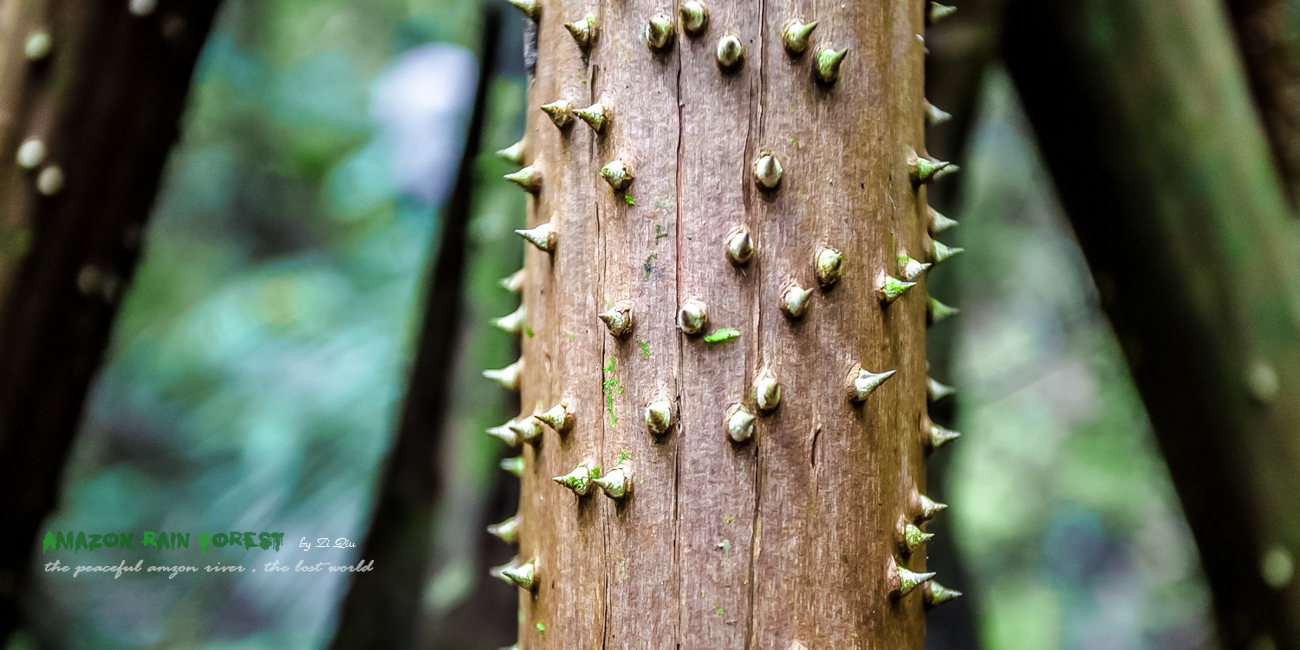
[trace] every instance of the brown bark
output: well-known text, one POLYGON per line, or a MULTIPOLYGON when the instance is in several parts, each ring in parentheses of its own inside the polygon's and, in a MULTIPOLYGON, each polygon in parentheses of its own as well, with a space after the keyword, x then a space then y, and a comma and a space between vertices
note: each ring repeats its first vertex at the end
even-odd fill
POLYGON ((1005 32, 1006 58, 1130 366, 1176 486, 1214 596, 1225 648, 1300 647, 1300 591, 1294 578, 1294 559, 1300 548, 1300 386, 1300 294, 1289 214, 1222 7, 1212 0, 1037 0, 1014 3, 1005 32))
POLYGON ((529 112, 529 161, 545 178, 530 207, 529 226, 551 223, 559 237, 554 254, 528 249, 524 295, 532 337, 524 337, 523 416, 569 399, 575 418, 571 431, 546 430, 538 444, 526 444, 519 560, 537 559, 536 590, 519 590, 523 648, 806 648, 922 647, 924 618, 921 589, 899 599, 891 596, 887 570, 891 557, 920 572, 925 553, 900 553, 894 531, 900 518, 916 516, 915 489, 924 487, 925 297, 922 285, 885 308, 875 294, 882 273, 896 274, 896 252, 925 259, 924 195, 909 182, 908 150, 922 148, 922 3, 798 3, 788 0, 710 2, 707 29, 700 35, 683 34, 676 14, 673 45, 659 53, 646 47, 644 26, 663 7, 647 0, 608 4, 543 2, 539 18, 539 58, 529 106, 565 99, 580 108, 599 100, 612 115, 601 135, 579 122, 560 130, 539 110, 529 112), (757 412, 750 386, 765 368, 781 382, 783 401, 773 413, 759 417, 753 440, 732 443, 723 425, 729 406, 740 403, 757 412), (618 502, 594 491, 581 498, 552 481, 590 458, 607 472, 621 464, 635 475, 633 492, 618 502), (707 304, 711 332, 735 327, 740 338, 715 344, 677 330, 676 310, 690 298, 707 304), (870 371, 899 371, 861 406, 849 403, 844 382, 858 361, 870 371), (839 82, 828 86, 813 80, 814 52, 824 45, 850 49, 839 82), (781 29, 795 17, 819 22, 808 53, 792 58, 781 48, 781 29), (819 290, 811 261, 821 245, 844 252, 844 279, 819 290), (627 338, 613 338, 596 315, 623 299, 632 302, 637 329, 627 338), (742 223, 753 233, 758 252, 746 266, 735 266, 723 255, 727 233, 742 223), (562 25, 590 12, 596 12, 600 31, 588 63, 562 25), (783 286, 791 278, 814 293, 809 313, 792 321, 777 308, 783 286), (786 171, 778 189, 763 192, 755 185, 754 162, 763 150, 772 150, 786 171), (645 407, 660 397, 672 402, 677 425, 657 440, 646 432, 645 407), (625 192, 613 191, 597 172, 614 158, 628 163, 636 179, 625 192), (715 53, 724 34, 740 37, 746 54, 735 70, 720 70, 715 53))
POLYGON ((217 0, 162 4, 120 1, 80 0, 14 0, 0 3, 0 202, 0 425, 0 531, 0 643, 17 625, 17 600, 39 523, 55 504, 59 479, 91 376, 99 363, 118 300, 137 260, 141 233, 155 195, 160 172, 176 134, 191 75, 218 4, 217 0), (32 170, 14 163, 21 143, 39 138, 45 155, 28 157, 32 170), (32 34, 49 34, 49 54, 31 61, 25 54, 32 34))
POLYGON ((1288 21, 1294 9, 1282 0, 1230 0, 1226 3, 1235 28, 1237 40, 1258 111, 1263 122, 1278 173, 1293 210, 1300 191, 1300 68, 1297 64, 1296 35, 1292 33, 1288 21))

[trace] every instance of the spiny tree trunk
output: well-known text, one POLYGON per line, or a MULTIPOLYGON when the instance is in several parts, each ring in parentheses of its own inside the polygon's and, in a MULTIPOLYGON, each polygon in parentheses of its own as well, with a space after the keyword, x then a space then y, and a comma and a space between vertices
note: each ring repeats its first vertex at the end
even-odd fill
POLYGON ((908 551, 899 530, 924 521, 924 462, 929 446, 924 349, 927 299, 920 285, 888 304, 880 298, 884 281, 904 274, 900 253, 931 262, 924 191, 912 178, 909 151, 923 151, 922 39, 927 8, 919 1, 872 3, 713 0, 703 29, 691 32, 687 15, 650 0, 591 3, 520 0, 537 21, 537 66, 530 90, 530 110, 524 171, 514 178, 531 190, 528 234, 541 245, 527 250, 522 296, 527 311, 520 382, 523 411, 511 424, 525 442, 517 561, 499 572, 520 588, 520 644, 528 648, 921 648, 927 588, 899 588, 924 569, 924 547, 908 551), (859 367, 874 373, 897 372, 861 403, 849 400, 849 378, 859 367), (783 46, 782 32, 793 19, 817 23, 806 52, 792 56, 783 46), (581 496, 552 480, 586 463, 603 482, 581 496), (816 79, 823 50, 848 49, 836 81, 816 79), (728 244, 743 226, 756 249, 744 264, 728 260, 728 244), (826 248, 842 253, 842 278, 820 284, 814 260, 833 261, 826 248), (581 23, 590 10, 595 36, 585 50, 563 23, 581 23), (810 291, 806 314, 791 316, 782 310, 800 290, 810 291), (600 102, 606 121, 572 118, 577 109, 600 102), (670 428, 655 436, 648 410, 659 407, 670 428), (707 325, 690 334, 692 304, 707 312, 707 325), (766 377, 780 385, 780 404, 769 411, 771 393, 761 390, 766 377), (615 335, 625 308, 635 321, 631 332, 615 335), (746 412, 756 417, 751 438, 745 436, 746 412), (618 162, 635 178, 622 187, 618 162), (778 183, 769 153, 783 170, 778 183), (719 63, 742 49, 733 66, 719 63))
POLYGON ((59 479, 92 374, 98 366, 120 296, 133 271, 144 227, 167 153, 173 142, 194 66, 217 7, 218 0, 171 1, 139 0, 10 0, 0 4, 0 222, 0 466, 0 616, 0 644, 18 623, 17 603, 39 523, 55 504, 59 479))
POLYGON ((1005 39, 1006 57, 1042 147, 1148 411, 1198 547, 1213 593, 1226 648, 1300 648, 1300 587, 1295 579, 1295 559, 1300 547, 1300 292, 1287 207, 1221 4, 1212 0, 1026 0, 1009 7, 1005 39))

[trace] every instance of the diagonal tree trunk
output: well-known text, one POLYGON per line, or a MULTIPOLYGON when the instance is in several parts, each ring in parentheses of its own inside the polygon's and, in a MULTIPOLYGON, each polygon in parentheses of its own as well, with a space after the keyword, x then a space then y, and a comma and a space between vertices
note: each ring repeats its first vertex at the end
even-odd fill
POLYGON ((1300 374, 1300 293, 1296 288, 1297 256, 1288 236, 1288 211, 1221 4, 1210 0, 1024 0, 1009 8, 1005 39, 1006 58, 1019 90, 1153 423, 1213 591, 1226 648, 1300 647, 1300 592, 1294 579, 1295 555, 1300 549, 1300 374))
MULTIPOLYGON (((520 588, 520 645, 530 648, 922 648, 927 587, 913 589, 926 560, 917 525, 933 512, 923 498, 925 457, 932 440, 926 413, 924 286, 885 301, 881 291, 910 269, 898 254, 931 261, 923 183, 935 177, 929 161, 908 156, 923 149, 923 2, 802 3, 791 0, 683 2, 677 12, 649 0, 603 3, 518 0, 537 22, 538 64, 531 88, 525 169, 513 178, 532 193, 523 294, 527 314, 519 383, 524 411, 512 423, 525 457, 516 561, 497 572, 520 588), (791 54, 781 34, 794 19, 816 23, 805 52, 791 54), (863 375, 861 402, 850 399, 849 380, 858 371, 896 372, 871 392, 863 375), (754 244, 749 257, 736 234, 743 228, 754 244), (692 16, 703 4, 709 16, 697 26, 692 16), (837 70, 832 53, 848 48, 837 70), (570 490, 551 479, 566 474, 570 490)), ((511 372, 493 375, 513 386, 511 372)))
POLYGON ((92 374, 98 366, 120 295, 130 278, 163 165, 174 139, 193 70, 219 1, 159 2, 155 0, 12 0, 0 4, 0 162, 0 352, 0 531, 0 643, 11 633, 18 621, 17 606, 38 524, 55 504, 59 479, 92 374))

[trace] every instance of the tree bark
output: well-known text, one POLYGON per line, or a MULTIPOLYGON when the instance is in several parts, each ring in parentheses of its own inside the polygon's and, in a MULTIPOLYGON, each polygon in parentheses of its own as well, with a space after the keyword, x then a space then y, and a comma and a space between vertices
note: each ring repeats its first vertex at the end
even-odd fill
POLYGON ((1294 211, 1300 190, 1300 68, 1298 64, 1295 37, 1288 22, 1293 9, 1283 0, 1230 0, 1226 3, 1235 28, 1237 40, 1254 97, 1286 195, 1294 211))
POLYGON ((1297 257, 1288 232, 1288 211, 1221 4, 1209 0, 1025 0, 1008 9, 1005 55, 1043 150, 1151 418, 1198 547, 1214 596, 1225 647, 1300 647, 1300 593, 1293 578, 1295 553, 1300 549, 1300 471, 1300 295, 1297 291, 1297 257))
POLYGON ((0 531, 0 643, 18 623, 17 600, 29 563, 38 525, 56 502, 59 479, 92 374, 99 364, 119 298, 132 273, 163 164, 174 140, 193 70, 218 4, 217 0, 170 3, 86 0, 14 0, 0 4, 0 162, 0 326, 0 531))
POLYGON ((553 253, 529 247, 523 296, 527 310, 520 420, 567 402, 573 421, 525 445, 518 563, 534 562, 536 583, 520 591, 520 644, 529 648, 921 648, 924 634, 923 588, 902 597, 891 588, 890 564, 922 572, 925 552, 901 552, 896 528, 919 520, 926 442, 923 284, 886 306, 877 293, 884 275, 899 276, 898 252, 928 261, 924 193, 909 180, 909 149, 923 150, 923 3, 799 3, 789 0, 707 2, 709 17, 703 32, 687 33, 675 13, 670 44, 653 50, 647 21, 664 7, 648 0, 609 3, 542 2, 538 14, 538 65, 530 89, 530 108, 565 99, 577 109, 599 101, 610 117, 600 133, 578 120, 560 129, 541 110, 530 110, 527 161, 542 178, 529 207, 529 227, 550 224, 557 237, 553 253), (552 481, 588 460, 605 476, 632 475, 628 495, 616 500, 595 486, 581 497, 552 481), (861 404, 850 403, 845 385, 855 363, 872 372, 898 371, 861 404), (781 31, 794 18, 819 22, 806 53, 793 57, 782 48, 781 31), (843 253, 843 279, 819 288, 813 258, 823 246, 843 253), (824 46, 849 49, 837 82, 815 81, 817 51, 824 46), (730 440, 725 422, 736 404, 757 416, 756 433, 743 443, 730 440), (807 314, 792 319, 777 307, 790 280, 813 293, 807 314), (613 336, 596 316, 629 301, 636 329, 624 337, 613 336), (706 305, 709 326, 694 336, 677 328, 678 310, 693 299, 706 305), (579 21, 593 9, 599 33, 587 58, 562 23, 579 21), (781 384, 781 404, 768 414, 759 410, 752 386, 768 371, 781 384), (757 249, 747 264, 734 264, 725 254, 729 234, 744 224, 757 249), (667 402, 675 424, 660 437, 647 432, 646 408, 658 399, 667 402), (756 160, 770 150, 785 172, 772 190, 756 184, 756 160), (612 190, 599 171, 619 159, 636 178, 626 189, 612 190), (736 36, 745 53, 735 67, 720 67, 717 51, 724 36, 736 36))

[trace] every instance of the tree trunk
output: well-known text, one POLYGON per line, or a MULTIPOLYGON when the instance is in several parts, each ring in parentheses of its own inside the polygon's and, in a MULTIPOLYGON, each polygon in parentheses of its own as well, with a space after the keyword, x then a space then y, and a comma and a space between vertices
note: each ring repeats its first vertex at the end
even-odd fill
POLYGON ((528 648, 922 648, 926 588, 907 589, 925 567, 923 546, 908 552, 899 529, 923 522, 924 461, 929 445, 924 350, 926 295, 919 285, 889 304, 880 297, 884 280, 903 275, 900 252, 930 262, 924 190, 912 180, 911 150, 923 151, 922 42, 925 8, 921 2, 852 3, 714 0, 703 28, 692 32, 684 14, 672 13, 662 48, 654 16, 665 7, 647 0, 600 4, 588 53, 563 25, 582 22, 588 6, 551 0, 536 7, 538 60, 529 106, 568 101, 575 110, 599 102, 607 119, 597 131, 562 105, 529 112, 525 170, 515 178, 533 192, 528 221, 537 244, 526 251, 521 399, 524 412, 512 423, 525 442, 517 561, 500 572, 520 588, 520 644, 528 648), (782 31, 792 19, 818 23, 806 52, 792 56, 783 46, 782 31), (850 400, 849 379, 859 369, 890 376, 861 403, 850 400), (822 48, 848 49, 837 80, 818 80, 822 48), (729 260, 728 245, 742 226, 756 249, 744 263, 729 260), (573 491, 553 480, 589 462, 603 486, 573 474, 573 491), (799 290, 809 291, 806 313, 798 314, 799 290), (694 331, 695 308, 707 314, 707 324, 694 331), (774 407, 768 378, 779 384, 780 403, 774 407), (618 334, 629 307, 634 329, 618 334), (842 278, 837 275, 833 251, 842 254, 842 278), (656 436, 649 421, 672 425, 656 436))
POLYGON ((17 602, 38 525, 56 502, 58 483, 92 374, 100 362, 118 300, 137 260, 142 230, 154 198, 160 173, 174 139, 193 69, 218 4, 217 0, 157 3, 153 0, 64 0, 11 0, 0 4, 0 162, 0 335, 0 531, 0 644, 18 623, 17 602))
POLYGON ((1300 408, 1300 291, 1287 207, 1221 4, 1212 0, 1033 0, 1011 6, 1005 36, 1006 57, 1043 150, 1151 418, 1198 547, 1214 596, 1226 648, 1300 648, 1300 591, 1294 578, 1296 552, 1300 552, 1300 408))

